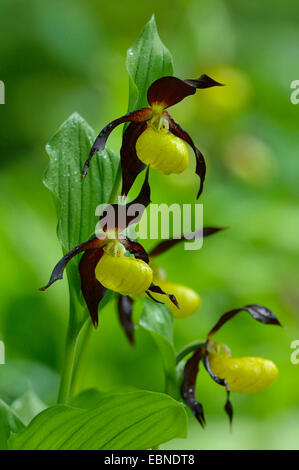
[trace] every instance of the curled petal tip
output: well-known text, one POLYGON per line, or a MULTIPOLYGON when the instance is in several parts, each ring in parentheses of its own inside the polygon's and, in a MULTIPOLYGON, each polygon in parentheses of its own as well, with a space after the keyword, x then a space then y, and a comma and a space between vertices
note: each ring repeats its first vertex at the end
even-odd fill
POLYGON ((84 167, 83 168, 82 175, 82 179, 84 180, 88 172, 89 167, 90 166, 85 163, 84 167))
POLYGON ((180 307, 175 296, 171 294, 170 296, 169 294, 169 297, 173 304, 179 309, 180 309, 180 307))
POLYGON ((40 291, 44 291, 48 289, 55 281, 63 279, 63 277, 61 276, 57 276, 52 278, 51 278, 49 282, 46 285, 39 288, 37 289, 40 291))

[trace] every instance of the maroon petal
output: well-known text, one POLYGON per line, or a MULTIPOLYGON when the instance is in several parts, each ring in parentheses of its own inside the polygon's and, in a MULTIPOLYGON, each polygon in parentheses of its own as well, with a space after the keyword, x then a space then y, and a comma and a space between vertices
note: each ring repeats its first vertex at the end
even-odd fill
POLYGON ((154 82, 152 84, 149 88, 147 94, 148 101, 151 106, 155 104, 162 105, 164 109, 173 105, 181 101, 187 96, 195 94, 197 88, 198 89, 209 88, 215 86, 221 86, 223 85, 204 74, 197 79, 184 80, 171 76, 162 77, 154 82))
POLYGON ((101 215, 99 221, 102 229, 105 233, 109 229, 117 228, 119 232, 123 231, 126 228, 133 223, 138 223, 141 219, 144 211, 151 201, 150 198, 150 188, 148 180, 149 173, 149 169, 147 169, 144 182, 141 189, 139 194, 134 200, 129 203, 123 205, 115 204, 107 206, 101 215), (106 217, 110 212, 110 208, 113 216, 109 227, 107 226, 106 217))
POLYGON ((203 89, 210 88, 216 86, 223 86, 225 85, 221 83, 216 81, 207 75, 206 74, 202 74, 198 79, 188 79, 184 80, 187 84, 197 89, 203 89))
POLYGON ((138 175, 146 166, 138 159, 136 152, 136 144, 137 140, 142 133, 146 128, 147 124, 143 122, 134 122, 129 125, 124 133, 123 138, 122 145, 120 153, 121 157, 122 177, 122 187, 121 196, 127 196, 127 195, 135 180, 138 175))
POLYGON ((152 258, 161 254, 168 250, 177 244, 183 241, 190 240, 197 238, 198 238, 202 235, 203 239, 204 238, 225 229, 226 228, 209 227, 205 227, 202 229, 202 233, 201 235, 201 231, 195 232, 192 234, 184 235, 183 234, 181 238, 177 239, 164 240, 156 245, 149 253, 149 256, 152 258))
POLYGON ((230 423, 230 427, 232 425, 233 415, 233 407, 231 402, 230 401, 230 392, 229 387, 227 383, 224 379, 219 378, 212 370, 210 366, 209 357, 208 353, 207 352, 203 355, 202 360, 204 366, 207 371, 212 379, 218 384, 225 387, 226 389, 226 395, 227 393, 226 402, 224 408, 224 409, 227 414, 229 418, 230 423))
POLYGON ((141 244, 128 238, 119 238, 120 243, 132 254, 133 254, 136 259, 140 259, 147 263, 149 263, 149 259, 148 255, 146 251, 141 244))
MULTIPOLYGON (((149 291, 160 294, 165 295, 169 298, 174 305, 179 309, 180 308, 175 296, 171 294, 169 294, 163 291, 159 286, 155 285, 152 283, 148 290, 148 291, 145 292, 152 298, 152 297, 148 292, 149 291)), ((158 301, 156 301, 159 303, 162 303, 158 301)))
POLYGON ((155 302, 163 305, 163 302, 159 301, 152 296, 149 290, 146 290, 146 293, 149 298, 155 302))
POLYGON ((182 139, 190 145, 194 152, 196 159, 196 173, 200 178, 200 187, 197 196, 197 200, 202 193, 206 172, 206 165, 204 157, 197 147, 194 144, 192 139, 186 131, 167 114, 167 116, 169 123, 169 129, 173 134, 182 139))
POLYGON ((100 238, 96 237, 92 239, 77 246, 68 252, 56 265, 53 270, 48 284, 38 290, 44 291, 45 290, 56 281, 62 279, 64 270, 68 262, 75 256, 80 253, 89 249, 102 247, 101 246, 105 243, 106 237, 100 238))
POLYGON ((89 249, 85 252, 80 261, 79 265, 79 269, 81 280, 81 289, 93 323, 94 327, 98 327, 98 307, 99 303, 103 298, 106 293, 107 289, 98 281, 95 275, 95 269, 99 261, 103 254, 103 249, 102 248, 98 249, 89 249))
POLYGON ((210 339, 223 325, 237 314, 242 311, 246 311, 256 320, 264 324, 271 324, 281 326, 280 322, 274 314, 270 310, 263 306, 255 304, 252 304, 229 311, 223 314, 208 334, 208 339, 210 339))
POLYGON ((134 337, 134 330, 135 326, 132 318, 133 306, 133 302, 134 302, 132 298, 128 296, 118 295, 118 313, 120 322, 125 333, 131 345, 134 345, 135 342, 134 337))
POLYGON ((123 116, 111 122, 105 126, 99 134, 94 143, 91 149, 89 157, 85 163, 83 169, 82 176, 84 179, 87 173, 90 163, 90 161, 94 154, 104 149, 108 138, 111 132, 119 125, 123 123, 132 121, 133 122, 142 122, 147 120, 150 116, 152 112, 151 108, 146 107, 126 114, 123 116))
POLYGON ((192 356, 186 363, 184 369, 183 382, 181 388, 181 394, 183 399, 186 404, 204 429, 205 421, 202 404, 198 402, 195 396, 196 382, 197 375, 199 370, 199 364, 204 352, 203 348, 199 347, 201 348, 196 349, 192 356))

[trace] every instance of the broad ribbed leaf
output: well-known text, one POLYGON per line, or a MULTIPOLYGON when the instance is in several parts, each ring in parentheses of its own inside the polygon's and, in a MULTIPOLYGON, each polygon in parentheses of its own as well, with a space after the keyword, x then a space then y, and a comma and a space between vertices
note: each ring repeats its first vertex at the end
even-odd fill
POLYGON ((173 74, 173 62, 171 54, 162 42, 159 36, 154 15, 145 26, 140 36, 133 45, 127 52, 127 69, 130 77, 129 84, 129 103, 128 110, 130 111, 141 108, 148 105, 147 100, 147 89, 155 80, 161 77, 173 74))
POLYGON ((0 399, 0 450, 5 450, 8 448, 7 441, 12 433, 16 433, 20 431, 26 427, 24 425, 14 411, 5 402, 0 399))
POLYGON ((77 408, 89 409, 93 409, 98 407, 100 404, 102 399, 105 394, 105 393, 93 388, 89 389, 84 390, 74 397, 72 398, 70 402, 70 406, 77 408))
POLYGON ((137 450, 155 447, 174 438, 186 438, 187 421, 184 406, 170 397, 163 394, 145 391, 139 391, 122 394, 104 394, 100 404, 94 409, 83 409, 60 405, 49 408, 36 417, 26 429, 9 440, 9 449, 58 450, 96 450, 100 449, 111 450, 137 450))
MULTIPOLYGON (((46 148, 50 161, 44 177, 44 185, 54 194, 58 218, 57 235, 65 253, 79 244, 89 239, 94 232, 97 221, 95 210, 98 205, 109 201, 110 196, 119 160, 113 152, 107 148, 96 156, 87 178, 83 181, 81 176, 83 166, 95 138, 95 132, 78 113, 74 113, 65 121, 47 145, 46 148)), ((80 288, 81 283, 78 270, 79 256, 69 263, 67 271, 70 287, 70 294, 72 298, 72 314, 74 323, 79 330, 88 315, 80 288)), ((56 260, 52 260, 55 266, 56 260)))
POLYGON ((166 385, 166 391, 176 398, 178 398, 179 394, 176 377, 176 356, 173 344, 173 328, 174 320, 169 308, 165 305, 156 303, 149 299, 145 299, 139 322, 140 326, 150 333, 161 353, 163 365, 165 373, 166 385))
POLYGON ((95 138, 95 132, 79 114, 74 113, 65 121, 47 145, 46 148, 50 161, 44 177, 44 184, 56 197, 58 217, 57 235, 62 247, 67 251, 88 239, 94 232, 97 221, 95 214, 96 207, 100 204, 108 202, 111 192, 116 172, 116 168, 119 160, 113 152, 107 148, 96 157, 87 178, 83 181, 81 176, 83 166, 95 138))

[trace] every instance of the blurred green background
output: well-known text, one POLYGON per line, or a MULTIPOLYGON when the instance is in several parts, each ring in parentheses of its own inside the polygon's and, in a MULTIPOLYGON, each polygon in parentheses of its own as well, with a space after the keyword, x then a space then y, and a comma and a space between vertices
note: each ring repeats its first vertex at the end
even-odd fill
MULTIPOLYGON (((167 272, 170 280, 189 285, 200 293, 203 306, 194 317, 175 322, 175 339, 177 349, 189 342, 203 337, 222 312, 249 303, 264 304, 274 311, 286 328, 265 327, 253 321, 244 313, 226 326, 216 337, 230 345, 234 355, 260 355, 274 360, 281 371, 277 380, 267 391, 251 395, 232 395, 235 412, 233 432, 229 431, 223 408, 225 398, 222 390, 202 371, 198 380, 198 396, 204 405, 208 426, 204 432, 191 415, 189 438, 166 444, 164 448, 187 449, 299 449, 299 365, 290 364, 291 342, 299 338, 298 201, 299 190, 298 129, 299 106, 290 103, 290 82, 299 78, 298 41, 298 1, 288 0, 282 3, 253 0, 208 0, 153 0, 149 2, 115 0, 111 2, 91 0, 0 0, 0 78, 6 84, 6 104, 0 107, 1 161, 0 191, 1 243, 0 284, 0 337, 5 343, 7 364, 0 367, 0 395, 9 402, 25 391, 32 389, 48 404, 55 401, 68 313, 67 280, 56 285, 45 294, 36 289, 44 284, 61 253, 55 232, 56 216, 51 194, 42 186, 42 177, 48 161, 44 146, 60 125, 73 111, 77 111, 97 130, 127 110, 128 80, 125 64, 126 51, 136 39, 145 23, 155 13, 160 36, 174 56, 175 73, 182 78, 193 78, 204 72, 227 84, 227 88, 207 90, 190 97, 173 109, 172 114, 190 133, 207 158, 208 172, 203 198, 205 225, 229 226, 228 230, 205 241, 203 249, 195 253, 186 251, 180 245, 158 259, 167 272)), ((99 329, 93 334, 78 390, 89 387, 107 390, 132 386, 157 391, 163 391, 163 373, 158 351, 146 332, 137 331, 137 346, 131 349, 119 326, 114 306, 110 304, 101 315, 99 329)), ((193 202, 197 187, 197 180, 191 170, 178 177, 166 177, 154 170, 151 175, 153 202, 176 203, 179 195, 181 202, 193 202)), ((108 145, 118 151, 121 131, 112 135, 108 145)))

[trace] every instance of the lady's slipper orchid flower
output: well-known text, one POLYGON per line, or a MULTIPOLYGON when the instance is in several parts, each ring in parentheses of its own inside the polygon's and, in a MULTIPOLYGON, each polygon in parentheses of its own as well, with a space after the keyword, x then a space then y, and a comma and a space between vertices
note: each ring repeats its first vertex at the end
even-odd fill
POLYGON ((218 343, 211 341, 208 348, 210 368, 214 375, 225 380, 231 392, 246 393, 252 393, 264 390, 266 388, 274 382, 278 374, 278 367, 270 360, 258 357, 250 357, 232 358, 230 349, 225 345, 221 343, 218 343))
POLYGON ((204 74, 197 79, 184 80, 171 76, 162 77, 151 84, 147 92, 148 101, 150 106, 128 113, 106 125, 99 134, 92 147, 89 157, 84 166, 82 176, 85 177, 88 171, 90 161, 94 154, 104 149, 108 137, 114 128, 123 123, 131 122, 124 133, 121 150, 122 182, 122 197, 127 195, 137 176, 147 165, 160 170, 166 174, 173 173, 180 173, 186 169, 189 160, 187 147, 184 142, 188 143, 193 150, 196 158, 196 173, 200 178, 200 186, 197 197, 202 193, 206 170, 205 160, 202 154, 195 145, 192 139, 186 131, 175 122, 167 112, 166 109, 178 103, 188 96, 194 94, 196 90, 223 85, 204 74))
MULTIPOLYGON (((62 279, 64 270, 68 262, 75 256, 84 252, 79 264, 79 271, 81 279, 81 290, 95 328, 98 324, 98 305, 105 295, 108 288, 122 295, 133 297, 145 294, 152 298, 151 292, 157 292, 162 295, 166 295, 179 309, 175 296, 164 292, 161 288, 153 283, 153 273, 149 263, 148 255, 142 246, 138 242, 130 240, 120 233, 132 222, 132 217, 127 217, 123 223, 124 217, 117 217, 115 229, 116 238, 109 238, 107 227, 103 221, 102 227, 104 231, 103 235, 94 238, 79 245, 68 252, 58 263, 53 270, 48 284, 39 290, 45 290, 57 280, 62 279), (123 225, 118 224, 120 219, 123 225), (128 251, 132 256, 127 256, 128 251)), ((143 205, 144 209, 150 202, 150 190, 148 182, 148 170, 145 181, 139 195, 134 201, 123 206, 112 205, 116 211, 118 216, 122 211, 127 212, 129 206, 133 204, 143 205)), ((140 219, 142 214, 138 214, 140 219)), ((138 221, 134 217, 134 222, 138 221)), ((101 215, 100 222, 103 220, 101 215)))
MULTIPOLYGON (((185 318, 194 314, 199 308, 201 304, 200 296, 192 289, 183 285, 173 283, 167 280, 165 271, 159 267, 155 265, 153 261, 155 257, 165 252, 178 243, 188 240, 192 240, 191 234, 177 239, 164 240, 156 245, 149 253, 150 264, 153 274, 153 282, 165 291, 170 292, 174 295, 180 308, 178 309, 176 305, 167 297, 163 299, 163 293, 155 291, 151 291, 151 295, 152 299, 159 303, 165 303, 170 309, 175 318, 185 318)), ((120 322, 130 343, 134 345, 134 323, 132 317, 134 301, 130 296, 119 295, 117 306, 120 322)), ((193 238, 206 237, 211 235, 223 229, 222 228, 210 227, 204 227, 202 231, 193 234, 193 238)))
POLYGON ((271 361, 267 359, 256 357, 252 357, 232 358, 229 348, 225 345, 211 340, 212 336, 229 320, 241 311, 245 310, 256 320, 265 324, 281 325, 273 313, 265 307, 258 305, 250 305, 229 311, 222 315, 216 324, 209 333, 206 341, 196 345, 191 350, 189 347, 185 348, 186 353, 179 353, 178 357, 180 361, 188 352, 194 351, 193 355, 186 363, 184 369, 184 375, 181 390, 182 397, 184 401, 191 410, 203 428, 205 425, 205 421, 202 404, 198 402, 195 396, 195 386, 200 362, 202 362, 205 368, 214 381, 219 385, 225 388, 227 392, 227 398, 225 406, 225 410, 232 423, 233 411, 232 405, 229 399, 230 392, 249 393, 253 393, 263 390, 273 383, 277 376, 278 372, 277 366, 271 361))

